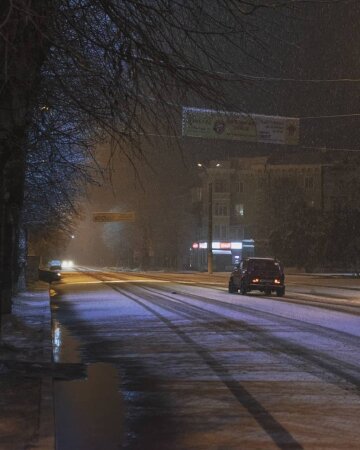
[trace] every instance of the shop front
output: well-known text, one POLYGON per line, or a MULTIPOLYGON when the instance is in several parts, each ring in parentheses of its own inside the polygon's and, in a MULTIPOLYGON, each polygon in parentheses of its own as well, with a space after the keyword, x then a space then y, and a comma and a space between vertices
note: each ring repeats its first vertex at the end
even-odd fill
MULTIPOLYGON (((240 241, 213 241, 212 244, 213 266, 213 270, 218 272, 225 271, 231 271, 235 264, 239 263, 244 258, 250 256, 254 256, 254 240, 250 239, 240 241)), ((192 270, 207 271, 207 242, 203 241, 193 242, 190 252, 190 267, 192 270)))

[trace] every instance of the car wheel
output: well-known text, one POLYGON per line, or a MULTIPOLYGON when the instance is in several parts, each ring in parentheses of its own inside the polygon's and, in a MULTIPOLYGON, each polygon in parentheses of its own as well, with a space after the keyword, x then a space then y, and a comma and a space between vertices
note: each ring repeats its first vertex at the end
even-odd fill
POLYGON ((282 297, 285 293, 285 288, 279 288, 281 289, 277 289, 276 294, 278 297, 282 297))
POLYGON ((242 295, 246 295, 247 291, 247 290, 243 283, 242 282, 240 288, 240 292, 242 295))
POLYGON ((230 280, 228 286, 228 292, 231 293, 236 293, 237 291, 237 290, 232 280, 230 280))

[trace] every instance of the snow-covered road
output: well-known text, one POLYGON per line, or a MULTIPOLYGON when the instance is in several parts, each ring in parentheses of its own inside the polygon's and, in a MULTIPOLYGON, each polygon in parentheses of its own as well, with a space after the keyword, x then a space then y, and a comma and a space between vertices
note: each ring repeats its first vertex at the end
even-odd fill
POLYGON ((89 380, 55 382, 57 449, 108 449, 175 450, 196 449, 203 450, 274 449, 360 449, 360 321, 357 285, 341 281, 334 287, 328 278, 318 282, 308 277, 289 279, 286 298, 267 297, 256 293, 245 296, 227 294, 226 278, 219 275, 212 278, 164 274, 97 273, 67 273, 53 291, 54 357, 57 362, 81 362, 88 364, 89 380))

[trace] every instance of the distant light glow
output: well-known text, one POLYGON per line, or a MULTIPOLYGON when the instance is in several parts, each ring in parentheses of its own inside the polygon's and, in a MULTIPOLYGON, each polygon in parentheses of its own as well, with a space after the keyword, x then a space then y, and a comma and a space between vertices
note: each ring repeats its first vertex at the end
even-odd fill
POLYGON ((63 260, 62 263, 62 267, 65 268, 71 268, 75 265, 74 264, 72 260, 63 260))

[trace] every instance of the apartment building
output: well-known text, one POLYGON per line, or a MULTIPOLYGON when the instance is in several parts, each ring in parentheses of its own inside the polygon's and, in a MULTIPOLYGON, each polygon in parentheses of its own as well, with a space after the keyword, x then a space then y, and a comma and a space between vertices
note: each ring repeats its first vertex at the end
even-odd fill
MULTIPOLYGON (((333 156, 323 152, 292 153, 285 154, 276 153, 270 156, 233 158, 225 161, 211 161, 205 166, 200 166, 199 177, 199 185, 193 189, 193 206, 198 216, 198 226, 194 233, 194 240, 192 246, 192 264, 200 269, 205 269, 207 258, 207 245, 209 241, 209 228, 211 224, 214 266, 216 270, 223 270, 230 267, 244 256, 266 252, 266 236, 259 235, 259 218, 262 214, 262 208, 266 199, 266 192, 278 186, 283 190, 283 195, 279 197, 279 209, 284 198, 290 202, 292 193, 285 188, 291 185, 296 187, 310 207, 329 210, 338 207, 359 203, 356 186, 360 186, 358 165, 356 159, 337 155, 333 156)), ((262 222, 266 224, 266 217, 263 217, 262 222)))

